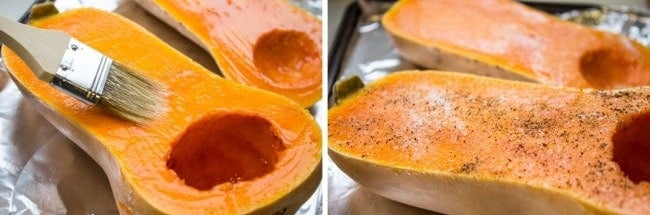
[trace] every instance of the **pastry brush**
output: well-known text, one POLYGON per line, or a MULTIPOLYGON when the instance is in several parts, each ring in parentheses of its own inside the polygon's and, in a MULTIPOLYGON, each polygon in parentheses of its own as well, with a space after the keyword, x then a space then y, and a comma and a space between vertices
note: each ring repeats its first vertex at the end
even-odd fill
POLYGON ((47 82, 89 105, 96 105, 117 116, 140 124, 144 124, 155 116, 158 108, 164 104, 159 84, 135 70, 113 60, 105 55, 82 43, 61 31, 41 29, 18 23, 0 16, 0 42, 12 49, 20 58, 24 60, 39 79, 47 82))

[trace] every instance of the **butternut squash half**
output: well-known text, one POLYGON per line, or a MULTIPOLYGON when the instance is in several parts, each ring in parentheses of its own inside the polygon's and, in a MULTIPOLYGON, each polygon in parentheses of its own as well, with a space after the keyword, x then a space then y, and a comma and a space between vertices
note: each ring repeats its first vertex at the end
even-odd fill
POLYGON ((145 127, 115 118, 95 107, 85 105, 55 89, 50 85, 37 79, 25 64, 10 49, 2 48, 2 55, 15 82, 34 107, 61 131, 90 155, 103 169, 107 175, 121 214, 238 214, 249 213, 272 214, 288 214, 294 212, 314 191, 320 181, 321 143, 320 129, 309 113, 298 104, 282 96, 225 80, 203 68, 136 24, 118 15, 93 9, 77 9, 31 22, 36 27, 62 30, 114 59, 140 71, 166 87, 166 109, 145 127))
POLYGON ((524 80, 556 85, 605 89, 647 85, 650 84, 650 49, 623 36, 605 32, 565 21, 548 14, 509 0, 464 1, 446 0, 402 0, 395 4, 382 18, 383 25, 390 34, 396 47, 404 58, 428 68, 469 73, 518 80, 524 80))
POLYGON ((322 74, 321 44, 322 24, 318 18, 285 0, 215 0, 208 1, 196 0, 135 0, 144 8, 211 53, 224 76, 229 79, 284 95, 308 108, 321 98, 322 74))
POLYGON ((650 87, 610 91, 585 90, 502 80, 458 73, 404 71, 388 75, 345 99, 329 111, 329 152, 333 161, 352 178, 365 187, 385 197, 414 206, 449 214, 650 214, 650 121, 650 87))

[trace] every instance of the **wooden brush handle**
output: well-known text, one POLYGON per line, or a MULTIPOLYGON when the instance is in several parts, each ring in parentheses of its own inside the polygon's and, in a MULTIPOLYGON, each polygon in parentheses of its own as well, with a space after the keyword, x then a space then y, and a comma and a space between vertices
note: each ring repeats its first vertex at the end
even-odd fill
POLYGON ((0 41, 5 45, 12 49, 19 57, 25 61, 32 70, 40 79, 48 82, 52 79, 60 64, 64 53, 71 38, 65 33, 61 31, 38 29, 27 25, 21 24, 0 15, 0 41))

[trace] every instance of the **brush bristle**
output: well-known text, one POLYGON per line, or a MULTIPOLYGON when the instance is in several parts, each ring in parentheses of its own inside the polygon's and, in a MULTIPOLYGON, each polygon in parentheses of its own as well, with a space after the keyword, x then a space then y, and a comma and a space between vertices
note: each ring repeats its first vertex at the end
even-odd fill
POLYGON ((113 62, 106 82, 102 96, 98 104, 106 110, 122 118, 141 124, 145 124, 156 116, 159 110, 164 107, 164 92, 158 83, 129 68, 116 62, 113 62))

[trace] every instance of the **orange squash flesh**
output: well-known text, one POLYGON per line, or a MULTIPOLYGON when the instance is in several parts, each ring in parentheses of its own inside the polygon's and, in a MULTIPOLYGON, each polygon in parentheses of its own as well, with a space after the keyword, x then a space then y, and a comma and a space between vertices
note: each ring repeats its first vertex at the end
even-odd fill
POLYGON ((212 54, 221 71, 226 78, 242 83, 271 91, 288 97, 306 107, 311 106, 321 98, 322 66, 321 54, 322 28, 321 22, 316 17, 284 0, 259 1, 251 0, 241 0, 235 1, 227 0, 207 1, 193 0, 189 1, 181 0, 166 0, 144 1, 137 2, 178 30, 196 41, 212 54))
POLYGON ((474 73, 483 73, 487 70, 498 70, 520 75, 530 80, 547 84, 577 87, 586 87, 604 89, 646 85, 650 84, 650 49, 623 36, 608 33, 564 21, 549 14, 528 7, 517 2, 506 0, 467 1, 441 0, 401 0, 382 17, 382 24, 391 35, 401 54, 409 60, 429 68, 474 73), (449 65, 450 56, 462 57, 465 62, 449 65))
POLYGON ((320 130, 310 114, 300 105, 279 95, 222 79, 181 54, 139 26, 118 15, 93 9, 77 9, 32 22, 37 27, 62 30, 119 62, 136 69, 162 84, 166 89, 166 109, 148 125, 142 126, 115 118, 98 108, 83 104, 36 78, 26 65, 8 48, 2 48, 2 55, 15 82, 39 112, 95 159, 107 174, 121 213, 221 214, 293 212, 313 193, 320 179, 321 138, 320 130))
POLYGON ((650 88, 646 87, 614 91, 593 91, 516 82, 455 73, 406 71, 394 73, 370 85, 344 100, 329 111, 328 137, 330 156, 341 169, 362 185, 383 196, 411 205, 449 214, 565 214, 601 213, 650 214, 650 146, 647 132, 650 125, 650 88))

